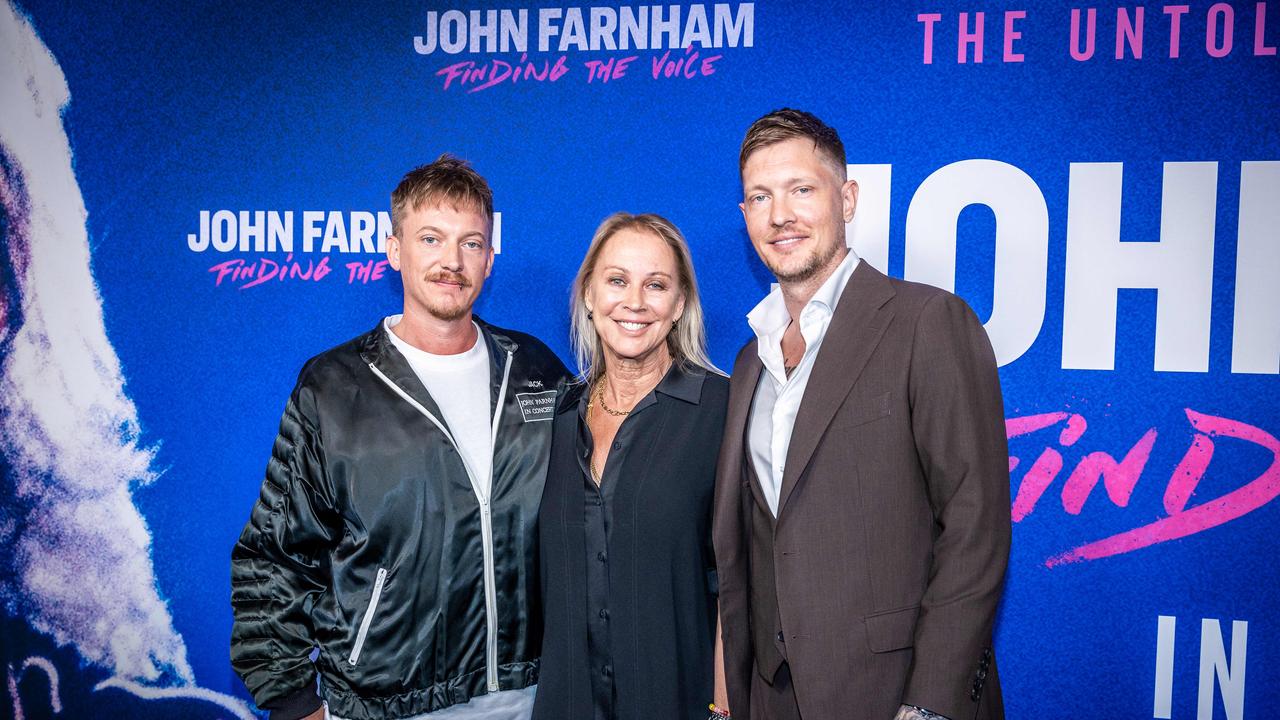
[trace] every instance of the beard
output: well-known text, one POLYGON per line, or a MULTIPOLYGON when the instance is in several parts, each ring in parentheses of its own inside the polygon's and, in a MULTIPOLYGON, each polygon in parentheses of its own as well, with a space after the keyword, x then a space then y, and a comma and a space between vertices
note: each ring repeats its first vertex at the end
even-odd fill
POLYGON ((443 321, 450 322, 458 320, 466 316, 472 306, 465 302, 450 300, 433 299, 425 303, 425 308, 431 316, 443 321))
MULTIPOLYGON (((430 293, 426 293, 423 298, 423 307, 431 316, 443 321, 450 322, 464 318, 471 310, 474 304, 475 296, 456 297, 451 295, 438 295, 430 293)), ((462 274, 447 272, 438 272, 430 275, 425 279, 428 284, 441 281, 446 282, 457 283, 465 290, 472 287, 472 283, 462 274)))
POLYGON ((775 260, 765 258, 765 263, 768 268, 775 276, 779 282, 790 283, 801 283, 809 281, 830 265, 842 247, 834 243, 830 243, 823 247, 816 248, 797 264, 791 267, 784 267, 775 260))

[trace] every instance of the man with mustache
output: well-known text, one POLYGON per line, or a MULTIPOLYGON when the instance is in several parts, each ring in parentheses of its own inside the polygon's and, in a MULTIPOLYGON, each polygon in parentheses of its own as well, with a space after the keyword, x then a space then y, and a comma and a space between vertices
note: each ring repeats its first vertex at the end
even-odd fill
POLYGON ((840 718, 847 720, 995 720, 1004 716, 991 639, 1010 542, 1009 485, 1002 402, 994 355, 983 327, 965 302, 944 290, 886 277, 846 247, 845 227, 855 213, 859 186, 846 177, 845 150, 836 132, 810 113, 785 108, 760 118, 748 130, 740 151, 743 217, 754 248, 779 285, 747 315, 756 338, 743 348, 735 363, 717 481, 714 524, 728 705, 734 717, 761 720, 840 718))
POLYGON ((546 471, 556 390, 569 375, 560 360, 535 337, 486 325, 471 310, 492 267, 492 193, 486 181, 462 160, 446 155, 407 174, 391 196, 393 232, 387 243, 388 262, 403 276, 404 313, 382 319, 372 331, 312 359, 304 367, 284 414, 260 496, 233 554, 232 663, 260 705, 277 720, 305 717, 520 720, 531 715, 541 639, 536 563, 537 517, 546 471))

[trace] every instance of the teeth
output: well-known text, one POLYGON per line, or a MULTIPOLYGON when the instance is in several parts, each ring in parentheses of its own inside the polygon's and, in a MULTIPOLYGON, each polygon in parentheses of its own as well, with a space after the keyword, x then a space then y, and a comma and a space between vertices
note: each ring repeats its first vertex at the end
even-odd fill
POLYGON ((639 330, 647 326, 647 323, 643 323, 629 322, 619 321, 619 324, 625 329, 633 331, 639 330))

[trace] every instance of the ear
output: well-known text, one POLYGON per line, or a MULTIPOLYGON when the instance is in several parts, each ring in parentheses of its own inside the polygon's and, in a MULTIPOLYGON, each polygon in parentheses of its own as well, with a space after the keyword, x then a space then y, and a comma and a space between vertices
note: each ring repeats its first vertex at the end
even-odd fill
POLYGON ((494 250, 491 244, 488 249, 485 272, 485 279, 489 278, 492 270, 495 255, 494 250))
POLYGON ((675 311, 673 322, 678 322, 683 316, 686 303, 685 295, 682 293, 678 301, 675 311))
POLYGON ((386 250, 388 261, 391 267, 398 272, 401 270, 401 242, 395 235, 388 236, 386 250))
POLYGON ((746 221, 746 217, 745 202, 739 202, 738 206, 743 216, 744 222, 746 221))
POLYGON ((584 306, 588 312, 593 312, 594 308, 593 290, 589 282, 583 291, 584 306))
POLYGON ((858 198, 859 188, 858 184, 855 180, 849 179, 841 187, 842 209, 843 218, 845 223, 849 222, 853 219, 855 212, 858 198))

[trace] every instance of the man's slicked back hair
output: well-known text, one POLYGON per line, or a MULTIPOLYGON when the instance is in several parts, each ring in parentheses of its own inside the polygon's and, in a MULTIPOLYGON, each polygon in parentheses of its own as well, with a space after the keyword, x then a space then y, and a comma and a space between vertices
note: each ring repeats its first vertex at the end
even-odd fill
POLYGON ((817 150, 829 161, 837 172, 836 177, 843 181, 847 179, 846 156, 844 146, 836 131, 811 113, 789 108, 782 108, 771 112, 756 120, 748 129, 741 146, 739 166, 741 175, 748 159, 754 152, 764 147, 795 138, 805 138, 813 141, 817 150))
POLYGON ((446 202, 459 209, 475 209, 493 222, 493 200, 492 191, 487 181, 464 160, 445 152, 432 163, 414 168, 404 176, 391 195, 392 233, 400 238, 405 215, 431 201, 439 203, 446 202))

